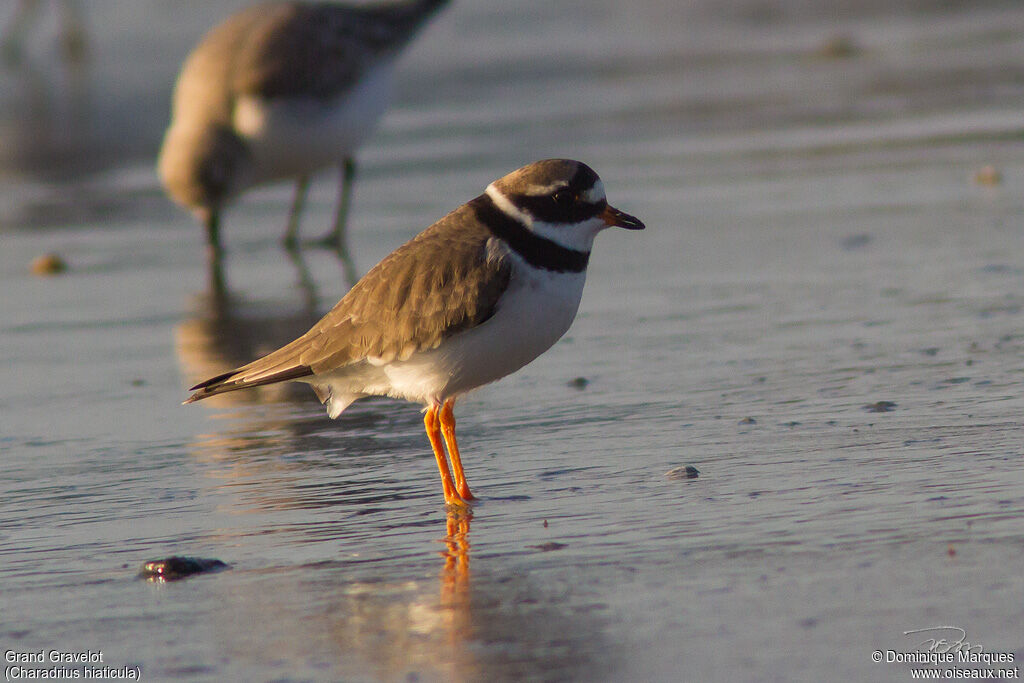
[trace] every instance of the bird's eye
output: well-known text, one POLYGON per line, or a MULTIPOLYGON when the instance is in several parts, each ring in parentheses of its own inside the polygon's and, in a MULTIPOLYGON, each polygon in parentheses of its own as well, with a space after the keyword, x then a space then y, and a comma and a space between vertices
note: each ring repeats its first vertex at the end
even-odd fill
POLYGON ((567 207, 575 203, 576 197, 572 192, 566 189, 555 191, 553 198, 554 202, 560 206, 567 207))

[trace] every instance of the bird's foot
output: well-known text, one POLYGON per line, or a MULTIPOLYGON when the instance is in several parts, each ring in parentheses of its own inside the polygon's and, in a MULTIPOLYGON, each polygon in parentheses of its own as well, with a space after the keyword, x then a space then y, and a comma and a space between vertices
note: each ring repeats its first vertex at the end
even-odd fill
POLYGON ((475 497, 470 496, 467 498, 456 492, 452 492, 450 495, 446 496, 445 504, 447 512, 454 513, 468 511, 472 505, 471 501, 476 500, 475 497))

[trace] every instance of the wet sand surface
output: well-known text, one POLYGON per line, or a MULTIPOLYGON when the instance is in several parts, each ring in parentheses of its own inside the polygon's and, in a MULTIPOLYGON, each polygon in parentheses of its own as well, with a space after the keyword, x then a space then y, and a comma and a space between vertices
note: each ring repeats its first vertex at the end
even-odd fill
MULTIPOLYGON (((111 0, 86 7, 87 61, 70 65, 59 60, 54 17, 46 13, 21 61, 0 68, 0 360, 0 644, 6 652, 102 650, 104 666, 140 668, 143 680, 728 680, 733 681, 910 680, 910 664, 872 662, 873 651, 913 652, 934 635, 903 632, 944 625, 963 628, 971 645, 1024 658, 1024 461, 1024 136, 1024 8, 1013 2, 657 2, 456 2, 429 27, 403 59, 396 102, 363 152, 350 223, 352 255, 360 272, 495 178, 538 157, 582 158, 602 174, 612 203, 646 221, 645 233, 606 232, 597 239, 579 317, 563 341, 524 370, 463 399, 457 414, 467 473, 480 500, 470 517, 447 517, 418 407, 390 400, 362 401, 332 422, 306 387, 276 387, 181 407, 188 386, 291 340, 334 304, 348 286, 334 256, 312 249, 298 265, 277 248, 292 188, 275 184, 248 194, 226 214, 228 298, 206 292, 201 229, 162 195, 153 167, 178 64, 200 35, 240 2, 209 2, 189 16, 166 2, 111 0), (135 578, 143 562, 177 555, 222 560, 231 569, 160 585, 135 578), (31 260, 51 250, 65 258, 68 271, 50 278, 30 275, 31 260), (695 479, 665 474, 688 464, 700 471, 695 479)), ((331 221, 334 175, 318 179, 304 221, 306 235, 319 235, 331 221)))

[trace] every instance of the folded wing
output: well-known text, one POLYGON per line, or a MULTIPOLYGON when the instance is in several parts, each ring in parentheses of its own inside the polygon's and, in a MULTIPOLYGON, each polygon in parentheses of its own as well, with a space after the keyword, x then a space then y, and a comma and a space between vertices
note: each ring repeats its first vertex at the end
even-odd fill
POLYGON ((299 339, 252 363, 197 384, 186 403, 229 391, 343 371, 347 365, 363 362, 382 364, 405 360, 418 351, 436 348, 445 338, 482 323, 494 314, 499 298, 508 286, 512 263, 483 226, 475 224, 465 205, 442 219, 380 262, 322 319, 299 339))

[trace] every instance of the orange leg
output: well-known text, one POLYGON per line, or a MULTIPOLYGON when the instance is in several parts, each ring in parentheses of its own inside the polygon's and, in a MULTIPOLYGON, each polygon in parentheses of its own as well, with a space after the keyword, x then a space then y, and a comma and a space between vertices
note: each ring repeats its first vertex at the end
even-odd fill
POLYGON ((442 442, 441 427, 437 417, 438 407, 433 405, 427 408, 424 418, 425 430, 430 441, 438 466, 442 482, 443 490, 446 504, 464 504, 464 500, 460 498, 450 472, 447 459, 445 455, 442 442))
POLYGON ((443 405, 440 411, 440 423, 443 436, 450 458, 455 485, 459 494, 463 500, 471 500, 475 499, 468 486, 463 468, 455 434, 455 419, 453 410, 454 400, 448 400, 443 405))

